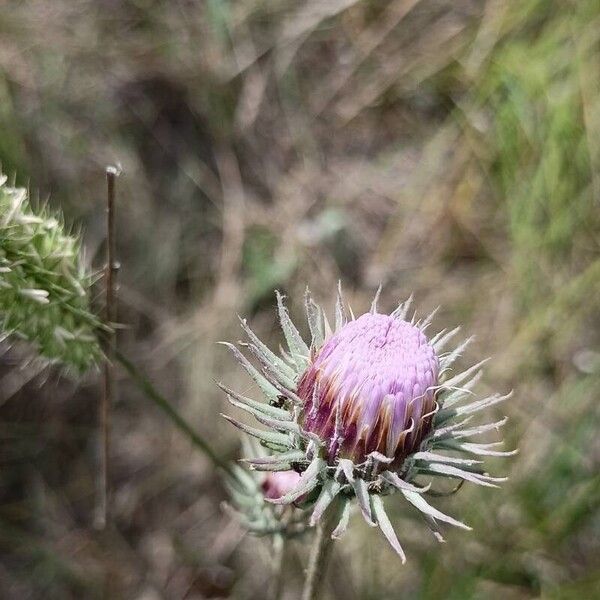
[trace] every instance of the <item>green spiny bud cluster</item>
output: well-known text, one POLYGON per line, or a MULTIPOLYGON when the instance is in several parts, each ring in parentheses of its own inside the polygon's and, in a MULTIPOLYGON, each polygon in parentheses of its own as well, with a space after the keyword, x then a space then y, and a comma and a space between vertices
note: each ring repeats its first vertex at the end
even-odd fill
POLYGON ((44 207, 34 210, 29 203, 27 189, 7 186, 7 178, 0 173, 0 322, 2 339, 11 336, 29 341, 43 358, 81 373, 96 363, 102 354, 97 335, 103 323, 90 311, 89 300, 92 277, 81 265, 81 245, 79 237, 66 231, 64 223, 59 215, 53 215, 44 207))

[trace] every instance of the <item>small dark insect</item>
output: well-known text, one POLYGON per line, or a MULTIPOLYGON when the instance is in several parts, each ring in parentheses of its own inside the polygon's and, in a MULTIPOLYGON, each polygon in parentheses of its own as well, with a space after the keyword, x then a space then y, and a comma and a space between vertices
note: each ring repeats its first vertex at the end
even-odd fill
POLYGON ((274 407, 279 408, 283 408, 285 405, 287 398, 283 395, 278 395, 277 398, 270 401, 269 404, 274 407))
POLYGON ((292 470, 300 474, 304 472, 306 469, 306 464, 299 462, 291 462, 290 464, 291 470, 292 470))

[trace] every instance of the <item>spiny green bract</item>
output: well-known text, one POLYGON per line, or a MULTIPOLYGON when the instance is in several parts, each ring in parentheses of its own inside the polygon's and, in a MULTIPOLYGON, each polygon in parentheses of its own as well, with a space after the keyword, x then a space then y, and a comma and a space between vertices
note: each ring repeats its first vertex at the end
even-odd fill
POLYGON ((47 209, 34 210, 29 203, 27 189, 10 187, 5 176, 0 173, 0 311, 1 337, 14 336, 32 343, 43 358, 79 372, 85 371, 101 357, 101 350, 96 333, 102 324, 89 308, 89 296, 92 279, 81 264, 81 244, 78 237, 67 232, 60 216, 50 214, 47 209))

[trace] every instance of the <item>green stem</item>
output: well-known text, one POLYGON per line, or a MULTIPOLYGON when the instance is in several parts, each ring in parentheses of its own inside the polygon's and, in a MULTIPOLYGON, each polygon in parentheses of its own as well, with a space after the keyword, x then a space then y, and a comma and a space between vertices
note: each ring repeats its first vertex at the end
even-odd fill
POLYGON ((286 545, 286 536, 277 533, 273 538, 273 570, 272 579, 269 597, 269 600, 279 600, 283 590, 283 569, 286 545))
POLYGON ((302 600, 316 600, 326 575, 330 556, 333 546, 333 540, 331 535, 337 523, 339 516, 340 509, 339 502, 334 501, 325 514, 320 522, 317 526, 313 543, 311 550, 302 597, 302 600))
POLYGON ((210 459, 214 466, 221 469, 231 476, 235 478, 235 473, 227 462, 221 459, 207 441, 202 438, 186 421, 172 404, 156 390, 150 381, 121 353, 118 350, 115 354, 116 360, 123 366, 133 381, 148 399, 152 400, 167 416, 176 427, 189 439, 191 443, 203 453, 206 457, 210 459))

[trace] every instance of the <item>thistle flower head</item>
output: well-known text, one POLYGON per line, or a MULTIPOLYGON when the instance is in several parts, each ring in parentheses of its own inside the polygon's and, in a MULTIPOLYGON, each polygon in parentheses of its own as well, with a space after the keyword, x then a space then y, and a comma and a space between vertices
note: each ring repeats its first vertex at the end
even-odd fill
POLYGON ((327 441, 327 459, 333 465, 338 457, 363 462, 373 451, 393 459, 393 466, 401 465, 404 459, 417 448, 430 429, 435 402, 434 398, 439 368, 439 362, 434 349, 421 330, 407 322, 388 315, 367 313, 345 325, 323 345, 299 380, 297 394, 303 401, 302 428, 327 441))
POLYGON ((300 476, 285 475, 292 488, 282 487, 275 499, 275 486, 260 498, 277 506, 294 505, 313 526, 333 504, 340 520, 331 537, 340 537, 347 527, 352 506, 356 503, 369 525, 378 526, 404 562, 404 554, 381 500, 389 494, 400 494, 420 512, 437 539, 441 540, 440 521, 469 530, 468 526, 438 510, 425 501, 433 480, 440 477, 490 487, 505 479, 490 476, 482 467, 482 457, 514 455, 497 448, 502 442, 482 443, 470 439, 502 427, 507 418, 477 426, 466 426, 477 413, 510 397, 497 394, 477 400, 471 390, 480 378, 482 361, 461 372, 452 372, 453 365, 470 340, 447 352, 446 347, 459 330, 442 331, 428 339, 425 333, 436 311, 422 321, 406 320, 411 300, 402 303, 389 316, 377 312, 377 296, 369 312, 357 318, 348 312, 339 289, 335 313, 335 326, 333 332, 325 315, 307 291, 305 305, 311 338, 308 345, 292 322, 278 293, 278 313, 288 348, 278 357, 241 321, 249 341, 242 344, 256 360, 257 367, 234 345, 226 344, 266 396, 266 403, 239 394, 222 385, 231 403, 254 417, 265 428, 252 426, 232 418, 226 418, 251 437, 259 439, 264 452, 247 460, 253 470, 284 474, 296 471, 300 476))
POLYGON ((0 173, 0 324, 2 334, 23 339, 33 344, 40 355, 46 359, 80 371, 87 369, 102 355, 96 333, 101 324, 88 307, 92 279, 81 265, 81 244, 78 236, 67 233, 60 217, 49 213, 44 207, 34 211, 28 200, 27 190, 6 185, 7 178, 0 173))

